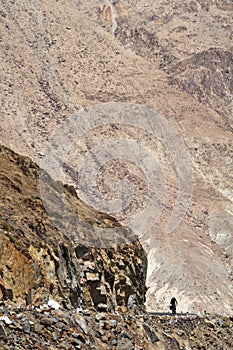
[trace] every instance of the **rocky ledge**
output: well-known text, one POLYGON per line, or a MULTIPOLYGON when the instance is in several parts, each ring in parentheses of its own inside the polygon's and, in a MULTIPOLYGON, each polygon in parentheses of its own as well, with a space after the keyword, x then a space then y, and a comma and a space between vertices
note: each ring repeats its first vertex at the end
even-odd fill
POLYGON ((25 308, 20 305, 16 306, 2 303, 0 310, 0 348, 5 350, 38 349, 48 350, 63 349, 96 349, 141 350, 145 349, 172 350, 231 350, 233 330, 233 318, 225 318, 218 316, 195 316, 187 315, 182 317, 176 316, 164 316, 141 314, 131 310, 126 313, 108 312, 97 312, 92 308, 82 310, 78 309, 68 310, 59 307, 58 303, 52 300, 48 303, 39 307, 29 306, 25 308))

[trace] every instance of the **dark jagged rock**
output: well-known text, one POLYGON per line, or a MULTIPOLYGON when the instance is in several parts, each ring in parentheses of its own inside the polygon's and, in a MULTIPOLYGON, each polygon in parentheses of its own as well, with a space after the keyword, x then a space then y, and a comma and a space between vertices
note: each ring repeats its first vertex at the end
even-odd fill
POLYGON ((176 84, 181 88, 192 95, 201 102, 205 102, 217 112, 226 119, 230 126, 232 125, 231 112, 232 91, 233 85, 232 72, 233 68, 232 53, 229 51, 225 51, 214 48, 192 55, 181 62, 175 63, 166 68, 170 75, 170 81, 172 84, 176 84))
POLYGON ((7 339, 7 335, 4 325, 3 326, 2 322, 0 322, 0 342, 2 338, 3 339, 7 339))

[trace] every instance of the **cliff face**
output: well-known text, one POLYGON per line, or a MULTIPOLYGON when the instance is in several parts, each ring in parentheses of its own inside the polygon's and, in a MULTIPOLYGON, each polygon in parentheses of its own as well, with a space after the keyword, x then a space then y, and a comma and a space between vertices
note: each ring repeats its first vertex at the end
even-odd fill
MULTIPOLYGON (((109 227, 109 236, 115 232, 125 238, 132 236, 129 230, 122 227, 113 219, 88 207, 78 199, 71 187, 59 187, 59 195, 66 194, 72 201, 76 214, 79 219, 79 237, 75 236, 71 237, 61 232, 56 228, 44 209, 40 195, 38 166, 28 158, 19 156, 5 147, 0 147, 1 200, 0 227, 0 300, 8 300, 26 303, 27 305, 47 301, 53 297, 62 303, 65 308, 86 306, 107 310, 127 310, 128 305, 133 308, 144 308, 146 287, 145 283, 147 263, 145 254, 140 244, 137 240, 106 248, 96 248, 88 245, 88 237, 81 239, 82 234, 92 236, 98 241, 98 228, 94 227, 94 223, 98 220, 98 227, 109 227)), ((58 184, 50 179, 53 189, 58 184)))

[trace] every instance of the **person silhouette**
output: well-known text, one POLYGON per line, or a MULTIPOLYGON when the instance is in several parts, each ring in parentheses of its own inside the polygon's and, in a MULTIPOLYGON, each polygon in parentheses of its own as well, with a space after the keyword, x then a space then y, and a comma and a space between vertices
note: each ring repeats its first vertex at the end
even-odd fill
POLYGON ((174 297, 173 296, 170 302, 170 309, 172 312, 172 314, 176 314, 176 307, 178 303, 177 302, 176 298, 174 297))

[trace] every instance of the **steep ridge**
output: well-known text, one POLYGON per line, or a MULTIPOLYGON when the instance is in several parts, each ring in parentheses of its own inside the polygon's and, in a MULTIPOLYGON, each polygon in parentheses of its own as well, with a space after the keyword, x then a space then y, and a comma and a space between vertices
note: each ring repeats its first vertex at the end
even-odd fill
POLYGON ((171 77, 171 83, 179 85, 183 90, 187 91, 200 101, 203 101, 210 106, 223 117, 226 119, 230 127, 232 127, 232 69, 233 65, 232 60, 232 54, 230 51, 211 48, 212 49, 195 54, 179 63, 167 68, 171 77))
POLYGON ((201 101, 209 105, 222 116, 226 119, 232 129, 232 23, 231 19, 232 11, 232 1, 220 1, 168 1, 160 0, 155 2, 149 1, 145 4, 139 0, 134 8, 128 3, 119 2, 116 6, 118 13, 118 26, 117 37, 124 45, 140 55, 154 62, 155 66, 164 69, 169 75, 171 84, 175 84, 201 101))

